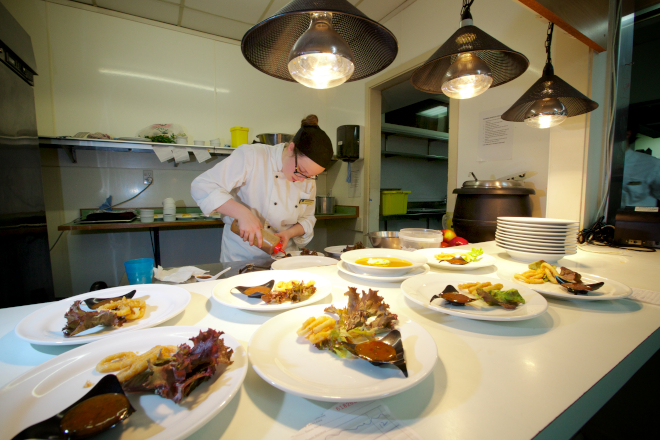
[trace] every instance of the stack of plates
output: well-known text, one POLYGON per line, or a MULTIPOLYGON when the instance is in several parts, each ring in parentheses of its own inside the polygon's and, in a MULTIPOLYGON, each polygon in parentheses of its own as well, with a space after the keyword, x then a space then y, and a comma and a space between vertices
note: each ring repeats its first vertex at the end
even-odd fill
POLYGON ((534 261, 539 260, 556 261, 564 256, 575 254, 577 250, 577 236, 579 225, 578 221, 558 219, 523 217, 497 217, 496 241, 499 246, 505 249, 512 258, 524 261, 534 261))

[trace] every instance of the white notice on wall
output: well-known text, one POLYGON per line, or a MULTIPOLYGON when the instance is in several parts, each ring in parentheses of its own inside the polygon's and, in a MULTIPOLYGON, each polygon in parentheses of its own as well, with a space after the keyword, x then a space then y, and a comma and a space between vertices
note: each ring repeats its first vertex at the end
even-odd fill
POLYGON ((361 197, 361 183, 360 179, 361 163, 355 162, 351 164, 350 170, 351 176, 349 186, 349 191, 348 198, 356 198, 361 197))
POLYGON ((477 154, 479 162, 498 160, 505 160, 512 159, 513 141, 513 123, 501 119, 501 115, 508 109, 505 107, 481 112, 479 115, 480 126, 478 150, 477 154))

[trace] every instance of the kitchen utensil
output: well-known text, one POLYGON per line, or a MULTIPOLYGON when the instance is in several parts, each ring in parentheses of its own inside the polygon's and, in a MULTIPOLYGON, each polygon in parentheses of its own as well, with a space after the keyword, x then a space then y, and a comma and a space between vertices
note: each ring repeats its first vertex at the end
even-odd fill
POLYGON ((334 214, 335 198, 327 196, 328 197, 320 196, 316 196, 316 214, 334 214))
POLYGON ((219 278, 222 275, 231 269, 231 267, 228 267, 217 274, 213 276, 206 275, 202 275, 198 276, 195 277, 198 282, 202 282, 215 280, 219 278))
POLYGON ((398 231, 379 231, 377 232, 372 232, 368 234, 369 239, 373 248, 380 248, 401 249, 401 245, 398 231))
POLYGON ((256 136, 257 139, 260 143, 270 145, 276 145, 282 143, 287 143, 291 141, 293 137, 293 134, 273 133, 264 133, 256 136))
POLYGON ((536 193, 534 189, 525 187, 523 182, 519 181, 483 180, 471 180, 463 183, 462 188, 454 189, 453 193, 457 194, 456 204, 452 220, 454 229, 457 235, 466 239, 470 242, 489 241, 495 239, 496 222, 497 218, 503 216, 531 217, 532 211, 531 201, 529 196, 536 193))

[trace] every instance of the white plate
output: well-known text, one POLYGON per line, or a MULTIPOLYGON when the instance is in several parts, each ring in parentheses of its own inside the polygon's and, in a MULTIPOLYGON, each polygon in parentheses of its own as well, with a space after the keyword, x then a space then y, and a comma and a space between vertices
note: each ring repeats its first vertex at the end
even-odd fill
POLYGON ((507 222, 521 223, 525 223, 541 225, 570 225, 579 224, 579 222, 574 220, 562 219, 545 218, 527 217, 498 217, 497 220, 501 220, 507 222))
POLYGON ((516 249, 505 248, 507 253, 514 259, 525 262, 532 262, 540 260, 544 260, 547 262, 555 262, 563 258, 568 255, 573 255, 561 253, 557 254, 543 253, 533 253, 515 250, 516 249))
POLYGON ((494 265, 496 261, 495 258, 487 254, 482 254, 477 261, 462 265, 458 265, 450 264, 444 261, 437 261, 434 255, 442 253, 451 253, 460 254, 470 252, 464 249, 451 251, 451 248, 427 248, 414 251, 416 253, 423 255, 427 258, 429 265, 438 268, 453 271, 467 271, 489 266, 494 265))
POLYGON ((577 232, 534 232, 514 230, 503 227, 498 225, 496 231, 497 232, 502 232, 508 234, 517 236, 523 238, 527 237, 532 238, 544 237, 557 238, 565 239, 570 237, 576 239, 577 235, 577 232))
POLYGON ((179 219, 190 219, 199 218, 200 216, 200 214, 196 213, 183 213, 181 214, 176 214, 176 218, 179 219))
POLYGON ((333 257, 339 258, 341 256, 342 252, 348 245, 337 245, 339 246, 334 246, 326 247, 324 250, 327 254, 333 257))
POLYGON ((534 227, 507 225, 499 223, 497 225, 497 229, 501 229, 506 230, 517 232, 528 232, 535 233, 539 232, 546 233, 554 233, 567 235, 572 233, 573 234, 577 234, 579 228, 556 228, 534 227))
POLYGON ((549 225, 533 223, 520 223, 497 220, 497 225, 509 226, 514 227, 527 227, 536 229, 541 230, 575 230, 579 229, 579 224, 577 223, 573 225, 549 225))
POLYGON ((332 258, 321 256, 294 256, 280 259, 272 263, 271 269, 276 270, 295 270, 304 268, 334 265, 338 263, 338 260, 332 258))
POLYGON ((460 291, 458 284, 473 282, 485 282, 489 281, 493 284, 497 284, 498 280, 489 277, 466 274, 451 274, 431 273, 425 275, 412 278, 403 282, 401 288, 405 296, 412 301, 427 308, 451 315, 478 320, 501 321, 516 321, 530 319, 538 316, 545 312, 548 306, 545 298, 527 287, 518 285, 509 281, 502 280, 503 290, 517 289, 526 302, 515 309, 509 310, 498 306, 478 308, 469 305, 461 306, 450 305, 446 300, 439 298, 430 303, 432 296, 441 293, 447 285, 451 284, 460 291))
POLYGON ((526 237, 505 232, 500 231, 496 231, 496 238, 522 240, 529 243, 542 244, 559 244, 568 245, 576 243, 576 236, 559 237, 555 238, 549 237, 526 237))
POLYGON ((569 253, 571 254, 576 252, 577 246, 562 248, 551 248, 532 246, 526 246, 516 243, 504 242, 499 239, 496 239, 496 244, 499 246, 504 248, 533 253, 548 253, 565 254, 569 253))
POLYGON ((520 240, 508 239, 504 239, 496 237, 496 243, 501 244, 508 245, 519 248, 522 250, 539 251, 547 251, 551 252, 566 251, 573 251, 577 249, 577 243, 568 245, 562 244, 557 245, 539 244, 531 244, 525 241, 520 240))
MULTIPOLYGON (((286 253, 289 254, 293 257, 299 257, 297 256, 306 257, 318 257, 316 256, 324 257, 325 255, 324 253, 317 251, 316 251, 318 255, 301 255, 302 251, 292 251, 286 253)), ((277 260, 281 260, 287 258, 292 258, 290 257, 284 257, 284 255, 278 253, 278 256, 272 255, 271 256, 272 259, 277 260)))
POLYGON ((286 310, 310 305, 320 300, 331 293, 332 285, 330 281, 319 275, 307 272, 284 270, 277 270, 273 271, 264 271, 242 274, 220 280, 215 286, 213 290, 213 298, 221 304, 234 308, 259 312, 270 312, 286 310), (248 298, 244 295, 237 293, 231 293, 232 288, 238 286, 255 286, 263 284, 274 279, 276 283, 280 281, 301 281, 308 282, 314 279, 315 283, 316 291, 309 299, 297 303, 285 302, 281 304, 267 304, 260 300, 248 298))
POLYGON ((353 272, 358 273, 375 276, 402 276, 413 271, 426 263, 426 259, 424 256, 408 251, 394 249, 380 248, 371 248, 369 249, 361 249, 343 253, 340 258, 343 261, 350 267, 353 272), (396 258, 405 260, 411 263, 411 266, 395 267, 370 266, 362 264, 357 264, 356 261, 363 258, 383 258, 385 257, 396 258))
MULTIPOLYGON (((197 335, 201 329, 196 327, 161 327, 117 336, 72 349, 37 366, 0 389, 0 401, 13 403, 5 406, 0 413, 0 424, 5 435, 14 435, 32 424, 48 418, 75 402, 91 389, 82 387, 88 380, 95 385, 105 374, 96 372, 95 367, 100 360, 111 354, 127 351, 144 352, 157 345, 179 345, 185 343, 192 346, 190 338, 197 335)), ((239 342, 231 336, 223 334, 224 343, 235 351, 231 358, 233 363, 221 374, 223 366, 219 366, 219 371, 208 381, 203 383, 179 404, 151 393, 132 393, 126 394, 132 405, 137 411, 126 420, 110 430, 105 437, 123 440, 134 439, 173 440, 187 437, 220 412, 239 391, 247 371, 247 358, 245 350, 239 342)))
MULTIPOLYGON (((327 305, 318 305, 290 311, 273 317, 258 328, 249 342, 248 351, 250 362, 257 373, 268 383, 283 391, 309 399, 336 402, 367 401, 394 395, 411 388, 419 383, 430 374, 437 360, 437 351, 436 342, 428 332, 418 324, 400 315, 397 327, 401 331, 409 377, 404 377, 400 370, 392 366, 383 367, 373 366, 369 362, 359 359, 342 359, 330 352, 318 350, 308 340, 297 336, 296 332, 307 318, 322 316, 327 305)), ((346 305, 336 304, 338 308, 346 305)))
MULTIPOLYGON (((19 322, 14 330, 17 336, 32 343, 42 345, 70 345, 83 344, 112 336, 145 328, 153 327, 175 316, 184 310, 190 301, 191 297, 190 293, 181 287, 159 284, 143 284, 117 287, 86 293, 61 300, 50 304, 32 313, 19 322), (65 337, 62 330, 66 323, 65 314, 76 300, 82 300, 95 297, 100 298, 116 297, 128 293, 133 290, 137 290, 134 298, 143 298, 147 305, 147 310, 143 318, 125 323, 123 326, 115 328, 97 326, 71 337, 65 337)), ((82 310, 88 310, 83 303, 82 310)))
POLYGON ((601 288, 586 295, 575 295, 567 292, 558 285, 548 282, 541 284, 527 284, 513 278, 513 274, 525 272, 528 268, 521 268, 520 272, 502 271, 498 271, 497 275, 500 279, 513 282, 530 288, 546 296, 560 299, 584 301, 613 300, 627 298, 632 294, 632 289, 622 283, 592 274, 581 273, 583 281, 588 284, 600 282, 606 283, 601 288))
POLYGON ((353 276, 369 281, 386 282, 397 283, 418 275, 422 275, 428 273, 430 270, 430 266, 426 264, 401 276, 380 276, 356 273, 352 271, 351 267, 343 261, 339 261, 337 265, 338 270, 347 274, 353 276))

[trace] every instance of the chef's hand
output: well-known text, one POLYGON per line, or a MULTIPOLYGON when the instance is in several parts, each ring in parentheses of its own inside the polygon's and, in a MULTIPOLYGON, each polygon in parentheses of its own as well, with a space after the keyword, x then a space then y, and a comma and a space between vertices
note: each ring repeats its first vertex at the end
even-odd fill
POLYGON ((262 245, 262 236, 261 232, 262 226, 258 218, 250 210, 246 210, 246 212, 240 217, 238 219, 240 234, 239 234, 243 241, 247 241, 250 246, 254 246, 256 243, 260 248, 262 245))
POLYGON ((282 250, 285 250, 289 240, 294 237, 304 235, 305 232, 303 227, 298 223, 288 229, 274 234, 281 238, 282 250))
POLYGON ((286 253, 285 249, 286 249, 288 242, 292 237, 289 234, 290 229, 277 233, 273 234, 279 237, 282 244, 281 249, 286 253))

